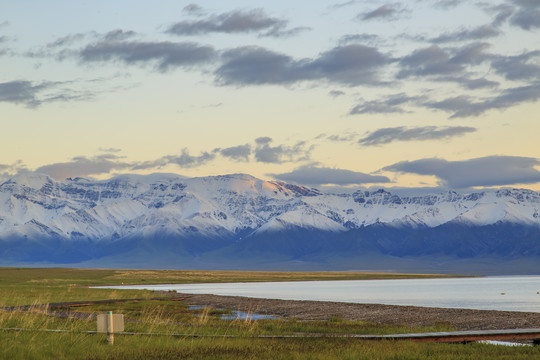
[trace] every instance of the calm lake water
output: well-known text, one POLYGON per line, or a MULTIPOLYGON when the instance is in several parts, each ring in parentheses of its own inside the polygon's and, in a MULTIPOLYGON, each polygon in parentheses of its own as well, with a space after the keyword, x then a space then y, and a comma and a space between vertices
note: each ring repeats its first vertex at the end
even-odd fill
POLYGON ((162 290, 175 290, 180 293, 199 294, 208 294, 291 300, 337 301, 342 302, 387 304, 392 305, 406 305, 430 307, 461 308, 487 310, 499 310, 533 312, 540 312, 540 276, 510 276, 504 277, 433 279, 373 280, 319 281, 291 282, 248 283, 196 284, 143 285, 108 287, 115 288, 162 290))

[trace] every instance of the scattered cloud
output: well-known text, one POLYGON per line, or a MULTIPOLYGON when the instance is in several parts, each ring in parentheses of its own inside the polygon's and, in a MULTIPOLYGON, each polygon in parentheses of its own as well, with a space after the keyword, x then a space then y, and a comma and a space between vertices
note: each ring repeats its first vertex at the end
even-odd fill
POLYGON ((189 14, 194 15, 202 15, 204 12, 203 8, 196 4, 192 3, 185 6, 182 11, 189 14))
POLYGON ((252 149, 250 145, 248 144, 244 144, 246 145, 240 145, 227 148, 223 149, 219 149, 219 152, 222 156, 230 158, 236 161, 249 161, 250 156, 252 153, 252 149))
MULTIPOLYGON (((458 6, 465 2, 465 0, 440 0, 435 2, 435 7, 445 9, 453 8, 458 6)), ((432 0, 428 0, 430 1, 432 0)))
POLYGON ((540 2, 536 0, 512 0, 512 4, 513 3, 518 6, 518 10, 510 17, 510 23, 521 28, 525 30, 533 30, 540 27, 540 2))
POLYGON ((85 39, 88 35, 89 34, 80 33, 76 33, 78 34, 72 34, 68 35, 58 38, 54 41, 47 44, 46 43, 46 48, 52 49, 69 46, 74 44, 85 39))
POLYGON ((406 11, 401 8, 401 6, 399 3, 395 3, 391 4, 386 4, 379 7, 371 11, 359 14, 357 17, 357 19, 365 21, 370 20, 394 20, 402 13, 406 11))
POLYGON ((528 80, 533 79, 540 80, 540 50, 525 52, 516 56, 494 56, 492 62, 492 66, 496 71, 498 73, 509 80, 528 80))
POLYGON ((441 101, 427 101, 423 105, 431 108, 453 113, 449 118, 460 118, 478 116, 489 110, 497 109, 498 110, 503 110, 525 102, 534 102, 540 99, 540 82, 529 85, 505 89, 498 95, 490 98, 478 99, 465 95, 445 99, 441 101))
POLYGON ((514 13, 516 9, 512 6, 508 4, 501 4, 494 6, 488 5, 484 5, 485 10, 489 13, 494 15, 494 19, 491 23, 495 26, 500 26, 507 22, 507 21, 514 13))
POLYGON ((339 97, 347 94, 344 91, 340 90, 330 90, 328 94, 332 97, 339 97))
POLYGON ((214 159, 215 158, 215 154, 204 152, 197 156, 190 155, 188 149, 183 149, 181 154, 178 156, 170 155, 163 158, 168 164, 175 164, 183 168, 187 168, 196 167, 204 164, 214 159))
POLYGON ((256 146, 254 150, 254 156, 256 161, 266 163, 274 163, 278 164, 286 162, 292 162, 309 160, 311 151, 313 147, 308 147, 306 142, 301 141, 291 146, 283 145, 272 146, 271 144, 273 140, 269 137, 260 137, 255 140, 256 146))
POLYGON ((382 128, 367 134, 362 138, 358 140, 358 143, 363 146, 374 146, 386 144, 396 141, 419 141, 445 139, 461 136, 478 130, 476 128, 460 126, 448 127, 438 127, 434 126, 414 127, 410 128, 401 126, 400 127, 386 128, 382 128))
POLYGON ((409 96, 404 93, 400 93, 387 96, 379 100, 362 101, 356 105, 349 111, 349 115, 370 114, 379 114, 402 113, 406 112, 401 105, 406 105, 410 103, 418 103, 426 98, 422 96, 409 96))
POLYGON ((436 79, 437 81, 448 82, 453 82, 460 86, 470 90, 474 90, 488 88, 497 88, 500 84, 499 82, 486 79, 487 78, 469 78, 462 76, 447 76, 445 77, 443 76, 436 79))
POLYGON ((351 0, 343 2, 334 4, 328 7, 331 9, 338 9, 350 6, 355 4, 359 2, 358 0, 351 0))
POLYGON ((52 85, 48 83, 34 84, 30 81, 18 80, 20 81, 15 81, 0 83, 0 102, 7 102, 17 104, 23 104, 29 107, 36 107, 41 103, 38 99, 38 94, 52 85))
POLYGON ((345 45, 353 43, 357 43, 372 44, 380 43, 382 41, 380 37, 378 35, 374 34, 363 33, 361 34, 349 34, 341 36, 338 42, 341 45, 345 45))
POLYGON ((530 184, 540 182, 540 172, 534 168, 540 165, 540 160, 535 158, 512 156, 491 156, 460 161, 449 161, 437 158, 431 158, 412 161, 404 161, 386 167, 381 170, 403 173, 411 173, 421 175, 432 175, 437 177, 443 186, 458 189, 476 187, 501 186, 519 184, 530 184))
POLYGON ((355 142, 358 135, 356 132, 343 132, 339 134, 328 135, 322 134, 317 137, 319 140, 319 138, 323 138, 330 141, 337 142, 355 142))
POLYGON ((99 148, 98 151, 108 153, 118 153, 122 151, 121 149, 117 148, 99 148))
POLYGON ((432 45, 426 48, 418 49, 414 51, 410 54, 399 60, 402 67, 398 74, 398 78, 403 78, 411 76, 441 76, 455 75, 464 73, 466 69, 465 65, 478 65, 489 58, 484 52, 490 44, 477 42, 477 43, 468 44, 462 47, 450 49, 444 49, 436 45, 432 45))
MULTIPOLYGON (((240 33, 259 32, 263 36, 271 36, 275 37, 290 36, 306 28, 286 29, 288 21, 273 17, 268 16, 262 8, 248 10, 236 10, 229 12, 209 16, 203 19, 191 20, 183 20, 172 25, 167 29, 167 33, 184 36, 189 36, 206 34, 211 33, 240 33)), ((197 9, 197 15, 200 11, 197 9)))
POLYGON ((168 165, 176 165, 182 168, 192 168, 200 166, 205 164, 215 159, 216 155, 215 153, 205 152, 201 152, 201 154, 197 156, 191 155, 188 149, 184 148, 180 155, 167 155, 160 158, 156 160, 147 161, 139 163, 132 163, 132 170, 144 170, 149 169, 160 168, 164 167, 168 165))
POLYGON ((92 157, 87 157, 81 156, 72 158, 70 161, 61 163, 55 163, 39 167, 35 170, 36 172, 46 174, 56 179, 62 180, 71 177, 88 177, 93 175, 108 174, 114 171, 129 170, 133 167, 131 163, 120 161, 120 157, 113 154, 105 154, 92 157))
POLYGON ((119 62, 130 65, 142 65, 153 64, 158 71, 165 72, 178 67, 192 67, 206 63, 215 58, 217 54, 216 50, 212 46, 206 45, 202 45, 192 42, 170 42, 166 41, 158 42, 147 41, 125 40, 132 36, 131 32, 126 32, 119 30, 112 33, 109 33, 101 39, 84 47, 78 55, 82 63, 107 62, 119 62))
POLYGON ((495 26, 491 24, 487 24, 471 29, 463 29, 451 32, 448 32, 431 39, 432 42, 438 43, 455 42, 477 40, 481 40, 496 37, 501 35, 501 31, 495 26))
POLYGON ((312 186, 329 185, 337 185, 341 186, 366 184, 373 183, 389 183, 390 179, 385 176, 367 174, 344 169, 340 169, 324 167, 320 167, 313 165, 304 165, 288 173, 276 174, 268 174, 278 180, 312 186))
POLYGON ((29 108, 36 108, 44 103, 81 100, 87 100, 93 98, 92 93, 86 91, 82 92, 77 91, 65 86, 70 83, 60 82, 47 82, 35 83, 24 80, 16 80, 14 81, 0 83, 0 102, 4 102, 23 105, 29 108))
POLYGON ((377 85, 382 83, 378 77, 378 69, 389 62, 389 58, 381 53, 375 48, 357 44, 339 46, 320 54, 316 59, 308 59, 296 60, 287 55, 275 52, 261 47, 251 46, 235 48, 224 52, 222 57, 223 63, 215 72, 218 83, 225 85, 237 85, 290 84, 302 81, 324 80, 351 86, 360 85, 377 85))

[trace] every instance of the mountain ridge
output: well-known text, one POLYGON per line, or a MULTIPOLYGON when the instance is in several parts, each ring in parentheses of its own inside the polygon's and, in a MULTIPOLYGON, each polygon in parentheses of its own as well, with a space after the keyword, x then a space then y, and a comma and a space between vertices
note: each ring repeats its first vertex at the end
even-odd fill
POLYGON ((326 264, 329 270, 338 267, 340 257, 361 261, 367 251, 398 262, 409 258, 430 256, 464 259, 503 257, 514 259, 525 257, 540 258, 540 194, 531 190, 506 188, 461 194, 451 191, 436 194, 413 196, 399 196, 384 189, 373 191, 359 190, 349 194, 325 194, 316 189, 277 181, 265 181, 246 174, 236 174, 191 178, 173 174, 123 175, 100 181, 79 178, 56 181, 43 174, 27 173, 13 177, 0 185, 0 255, 4 263, 35 262, 66 263, 99 262, 110 256, 132 258, 132 263, 142 263, 145 253, 166 254, 170 259, 170 267, 195 266, 200 259, 207 265, 227 267, 249 263, 256 267, 256 258, 262 263, 274 264, 306 261, 311 266, 325 266, 325 262, 316 259, 334 258, 326 264), (243 254, 244 258, 232 254, 243 254))

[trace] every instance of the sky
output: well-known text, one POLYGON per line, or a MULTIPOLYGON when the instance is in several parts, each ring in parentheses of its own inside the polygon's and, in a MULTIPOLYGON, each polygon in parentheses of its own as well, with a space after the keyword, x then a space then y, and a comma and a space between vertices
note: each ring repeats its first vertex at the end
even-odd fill
POLYGON ((244 173, 263 179, 297 183, 331 191, 364 188, 471 190, 489 187, 514 187, 540 190, 540 0, 465 1, 461 0, 357 1, 171 1, 21 1, 5 3, 0 14, 0 115, 2 138, 0 145, 0 181, 22 172, 36 171, 60 180, 70 177, 105 179, 124 173, 145 174, 164 172, 191 177, 244 173))

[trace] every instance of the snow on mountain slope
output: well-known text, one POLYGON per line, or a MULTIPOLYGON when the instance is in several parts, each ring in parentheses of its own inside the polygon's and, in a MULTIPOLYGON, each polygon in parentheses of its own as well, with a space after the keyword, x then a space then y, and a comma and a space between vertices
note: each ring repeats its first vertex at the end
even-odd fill
POLYGON ((453 192, 422 196, 400 197, 382 189, 374 192, 358 191, 352 194, 330 195, 306 187, 271 181, 265 181, 242 174, 195 178, 187 178, 173 174, 123 175, 104 181, 95 181, 77 178, 57 182, 42 174, 25 173, 14 177, 0 185, 0 239, 13 236, 34 238, 51 237, 70 239, 114 240, 138 235, 147 236, 158 233, 179 236, 196 235, 206 237, 217 237, 254 234, 300 228, 337 232, 366 227, 375 224, 384 224, 394 227, 433 228, 450 222, 481 226, 502 222, 540 226, 540 194, 529 190, 503 189, 463 195, 453 192))

